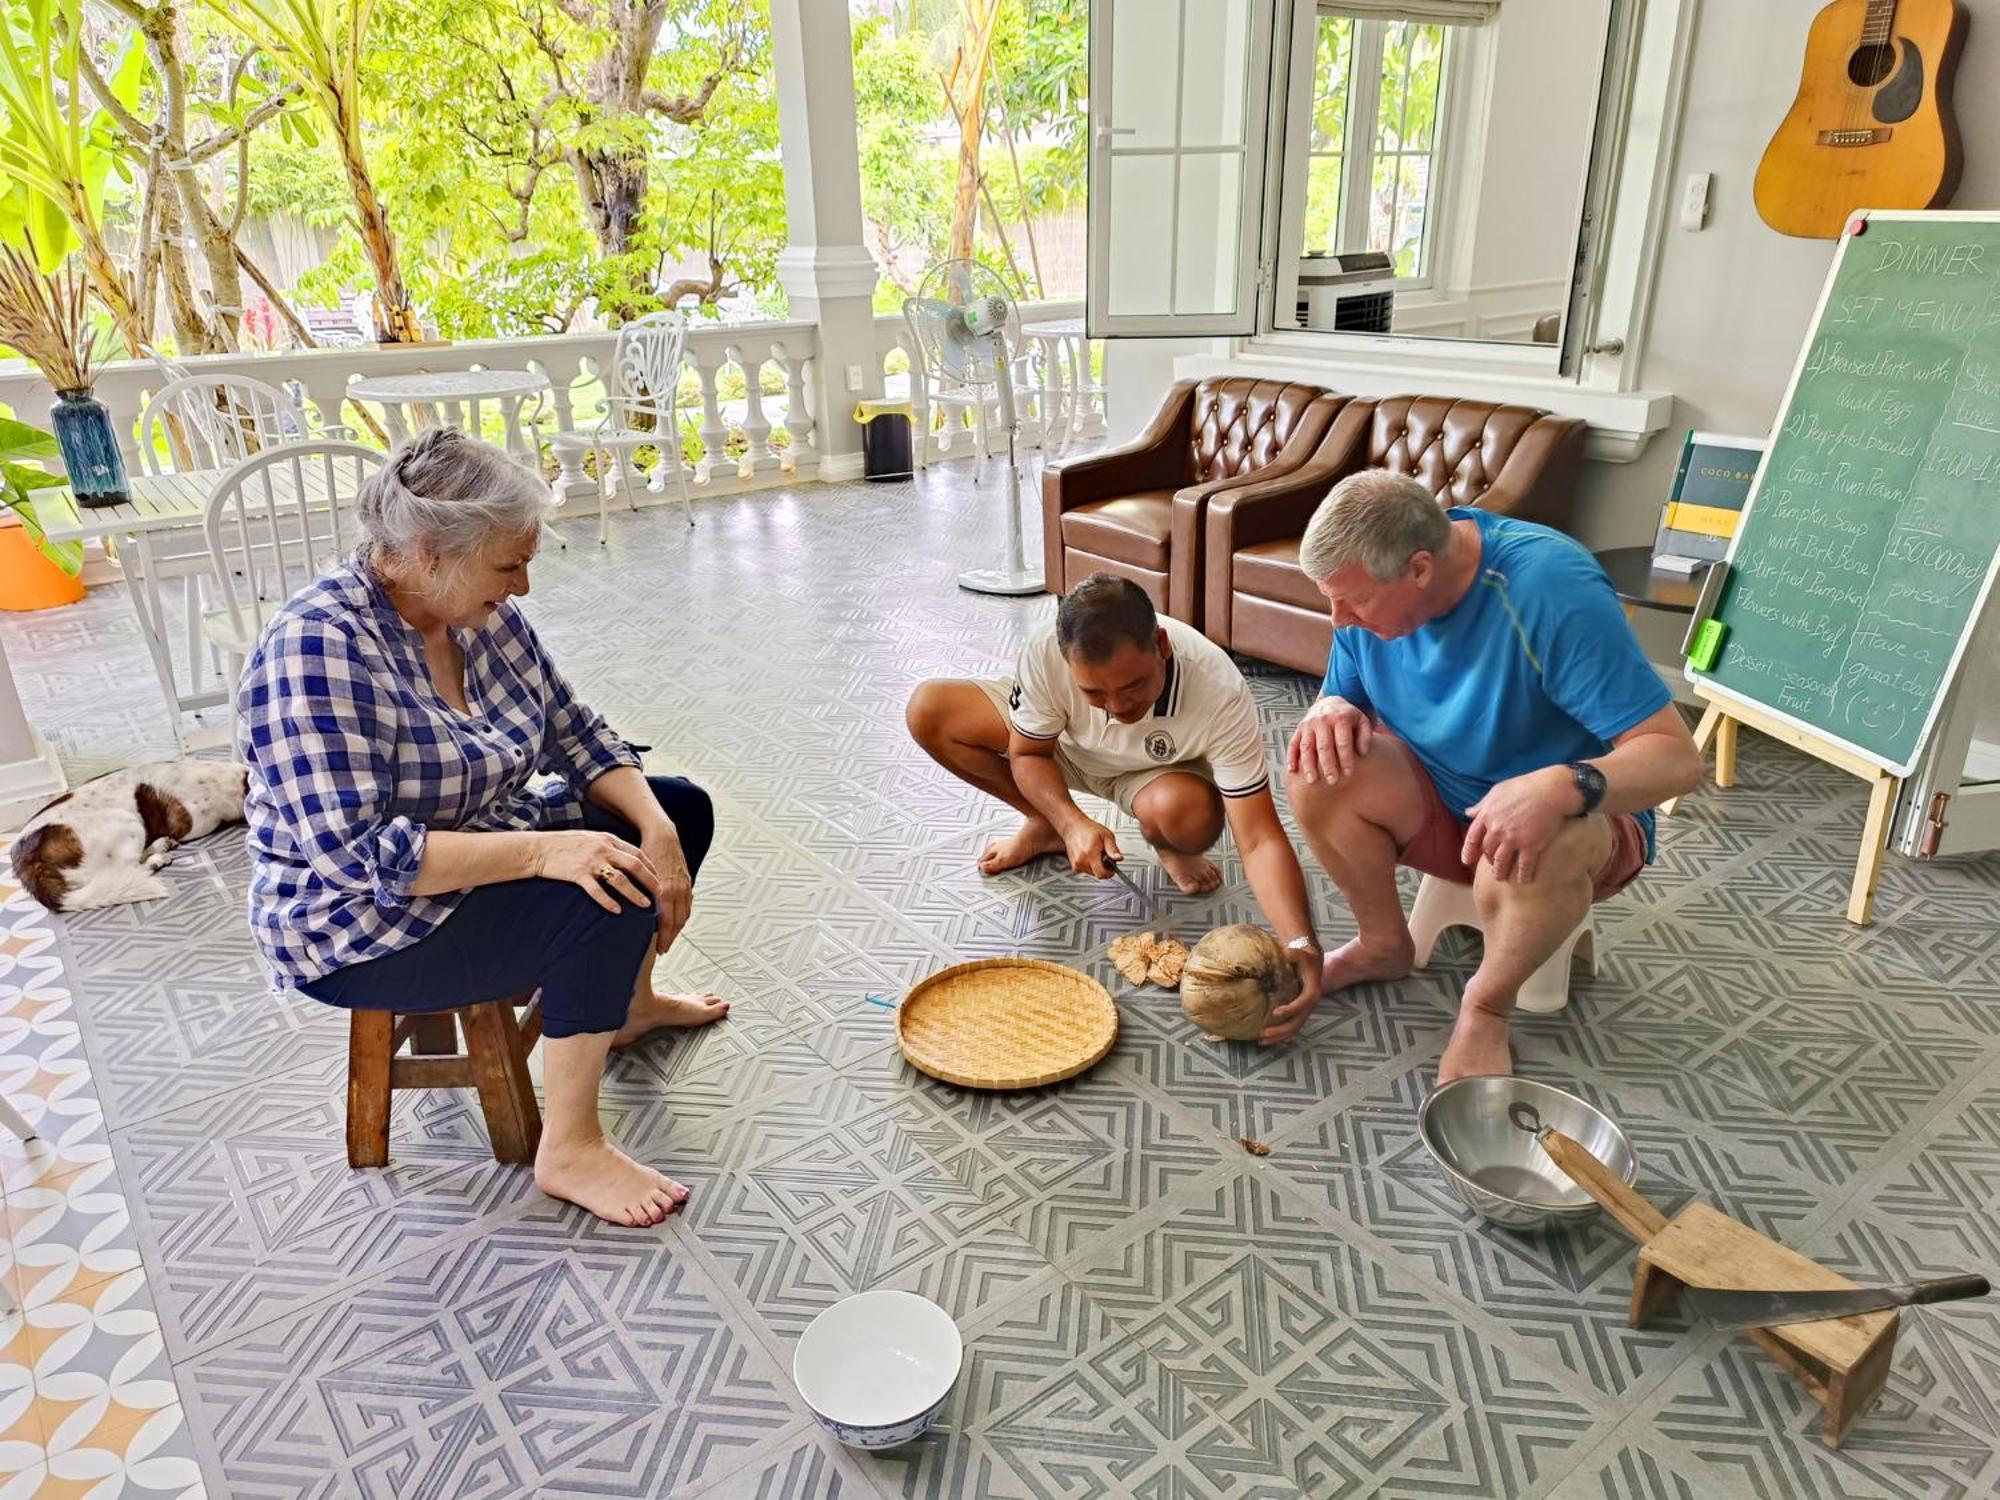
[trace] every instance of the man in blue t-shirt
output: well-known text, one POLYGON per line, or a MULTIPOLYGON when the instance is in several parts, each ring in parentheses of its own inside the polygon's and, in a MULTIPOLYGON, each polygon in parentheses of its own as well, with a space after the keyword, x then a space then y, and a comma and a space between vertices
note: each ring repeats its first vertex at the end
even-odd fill
MULTIPOLYGON (((1473 886, 1485 932, 1484 959, 1467 986, 1437 1080, 1511 1071, 1507 1024, 1521 984, 1555 952, 1596 901, 1624 888, 1653 856, 1653 806, 1699 785, 1704 765, 1664 685, 1641 651, 1606 576, 1579 543, 1549 528, 1472 509, 1445 510, 1412 478, 1373 470, 1340 482, 1314 514, 1301 541, 1300 564, 1329 600, 1335 635, 1322 695, 1300 725, 1287 752, 1290 802, 1313 850, 1351 905, 1359 935, 1326 957, 1322 993, 1367 980, 1403 978, 1414 955, 1394 876, 1398 863, 1473 886)), ((1295 1032, 1309 1005, 1273 1017, 1295 1032)))

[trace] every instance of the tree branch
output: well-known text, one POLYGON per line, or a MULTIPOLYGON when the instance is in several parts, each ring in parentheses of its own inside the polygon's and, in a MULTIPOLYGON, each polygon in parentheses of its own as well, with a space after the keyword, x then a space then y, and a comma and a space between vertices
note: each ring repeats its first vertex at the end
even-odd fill
POLYGON ((124 133, 138 146, 150 145, 156 140, 158 127, 144 124, 120 102, 90 56, 88 47, 80 45, 76 48, 77 63, 92 92, 124 133))
POLYGON ((302 92, 297 84, 288 84, 256 107, 240 126, 231 126, 205 139, 188 150, 184 159, 189 164, 199 164, 226 149, 284 110, 302 92))
POLYGON ((722 80, 724 74, 718 70, 707 75, 695 93, 669 96, 657 90, 647 89, 641 92, 640 101, 643 108, 680 124, 698 123, 722 80))

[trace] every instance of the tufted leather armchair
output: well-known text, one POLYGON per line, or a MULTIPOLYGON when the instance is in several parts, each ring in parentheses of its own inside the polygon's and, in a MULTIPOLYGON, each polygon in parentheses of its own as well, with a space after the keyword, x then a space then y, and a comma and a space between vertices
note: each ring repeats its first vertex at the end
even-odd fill
POLYGON ((1239 488, 1212 501, 1204 516, 1205 575, 1202 626, 1212 640, 1239 652, 1315 674, 1323 673, 1331 645, 1331 624, 1325 599, 1297 565, 1299 541, 1312 514, 1333 484, 1362 468, 1388 468, 1414 477, 1448 506, 1476 506, 1567 530, 1583 453, 1586 423, 1533 408, 1443 397, 1405 396, 1347 402, 1312 458, 1282 479, 1239 488))
POLYGON ((1213 498, 1299 468, 1319 450, 1346 398, 1309 385, 1228 377, 1176 383, 1141 437, 1124 447, 1048 467, 1042 480, 1046 588, 1059 594, 1101 569, 1139 582, 1163 613, 1197 626, 1201 623, 1203 516, 1213 498))

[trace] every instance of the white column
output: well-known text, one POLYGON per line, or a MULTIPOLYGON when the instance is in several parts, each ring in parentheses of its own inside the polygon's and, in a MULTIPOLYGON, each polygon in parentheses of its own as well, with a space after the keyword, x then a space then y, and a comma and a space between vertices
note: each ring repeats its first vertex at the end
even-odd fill
POLYGON ((3 648, 0 644, 0 830, 17 828, 42 806, 67 790, 67 783, 57 756, 28 722, 3 648))
POLYGON ((860 474, 859 430, 850 419, 854 400, 881 393, 880 361, 875 346, 872 300, 878 271, 863 239, 849 8, 836 0, 771 0, 771 21, 788 225, 788 245, 778 258, 778 276, 789 297, 791 318, 819 324, 815 430, 823 478, 849 478, 860 474))

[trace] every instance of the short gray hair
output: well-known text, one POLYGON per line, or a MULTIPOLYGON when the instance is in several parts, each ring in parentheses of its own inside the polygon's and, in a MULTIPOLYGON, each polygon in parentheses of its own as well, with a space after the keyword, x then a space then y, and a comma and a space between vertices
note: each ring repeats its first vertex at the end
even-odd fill
POLYGON ((362 484, 358 499, 358 517, 373 557, 410 558, 425 546, 447 565, 474 554, 496 536, 525 533, 539 527, 556 504, 550 487, 541 475, 497 447, 450 428, 431 427, 397 445, 383 466, 362 484))
POLYGON ((1449 543, 1451 522, 1436 497, 1410 476, 1380 468, 1354 474, 1337 483, 1312 516, 1300 541, 1299 565, 1317 583, 1359 564, 1370 578, 1383 583, 1401 577, 1417 551, 1441 553, 1449 543))

